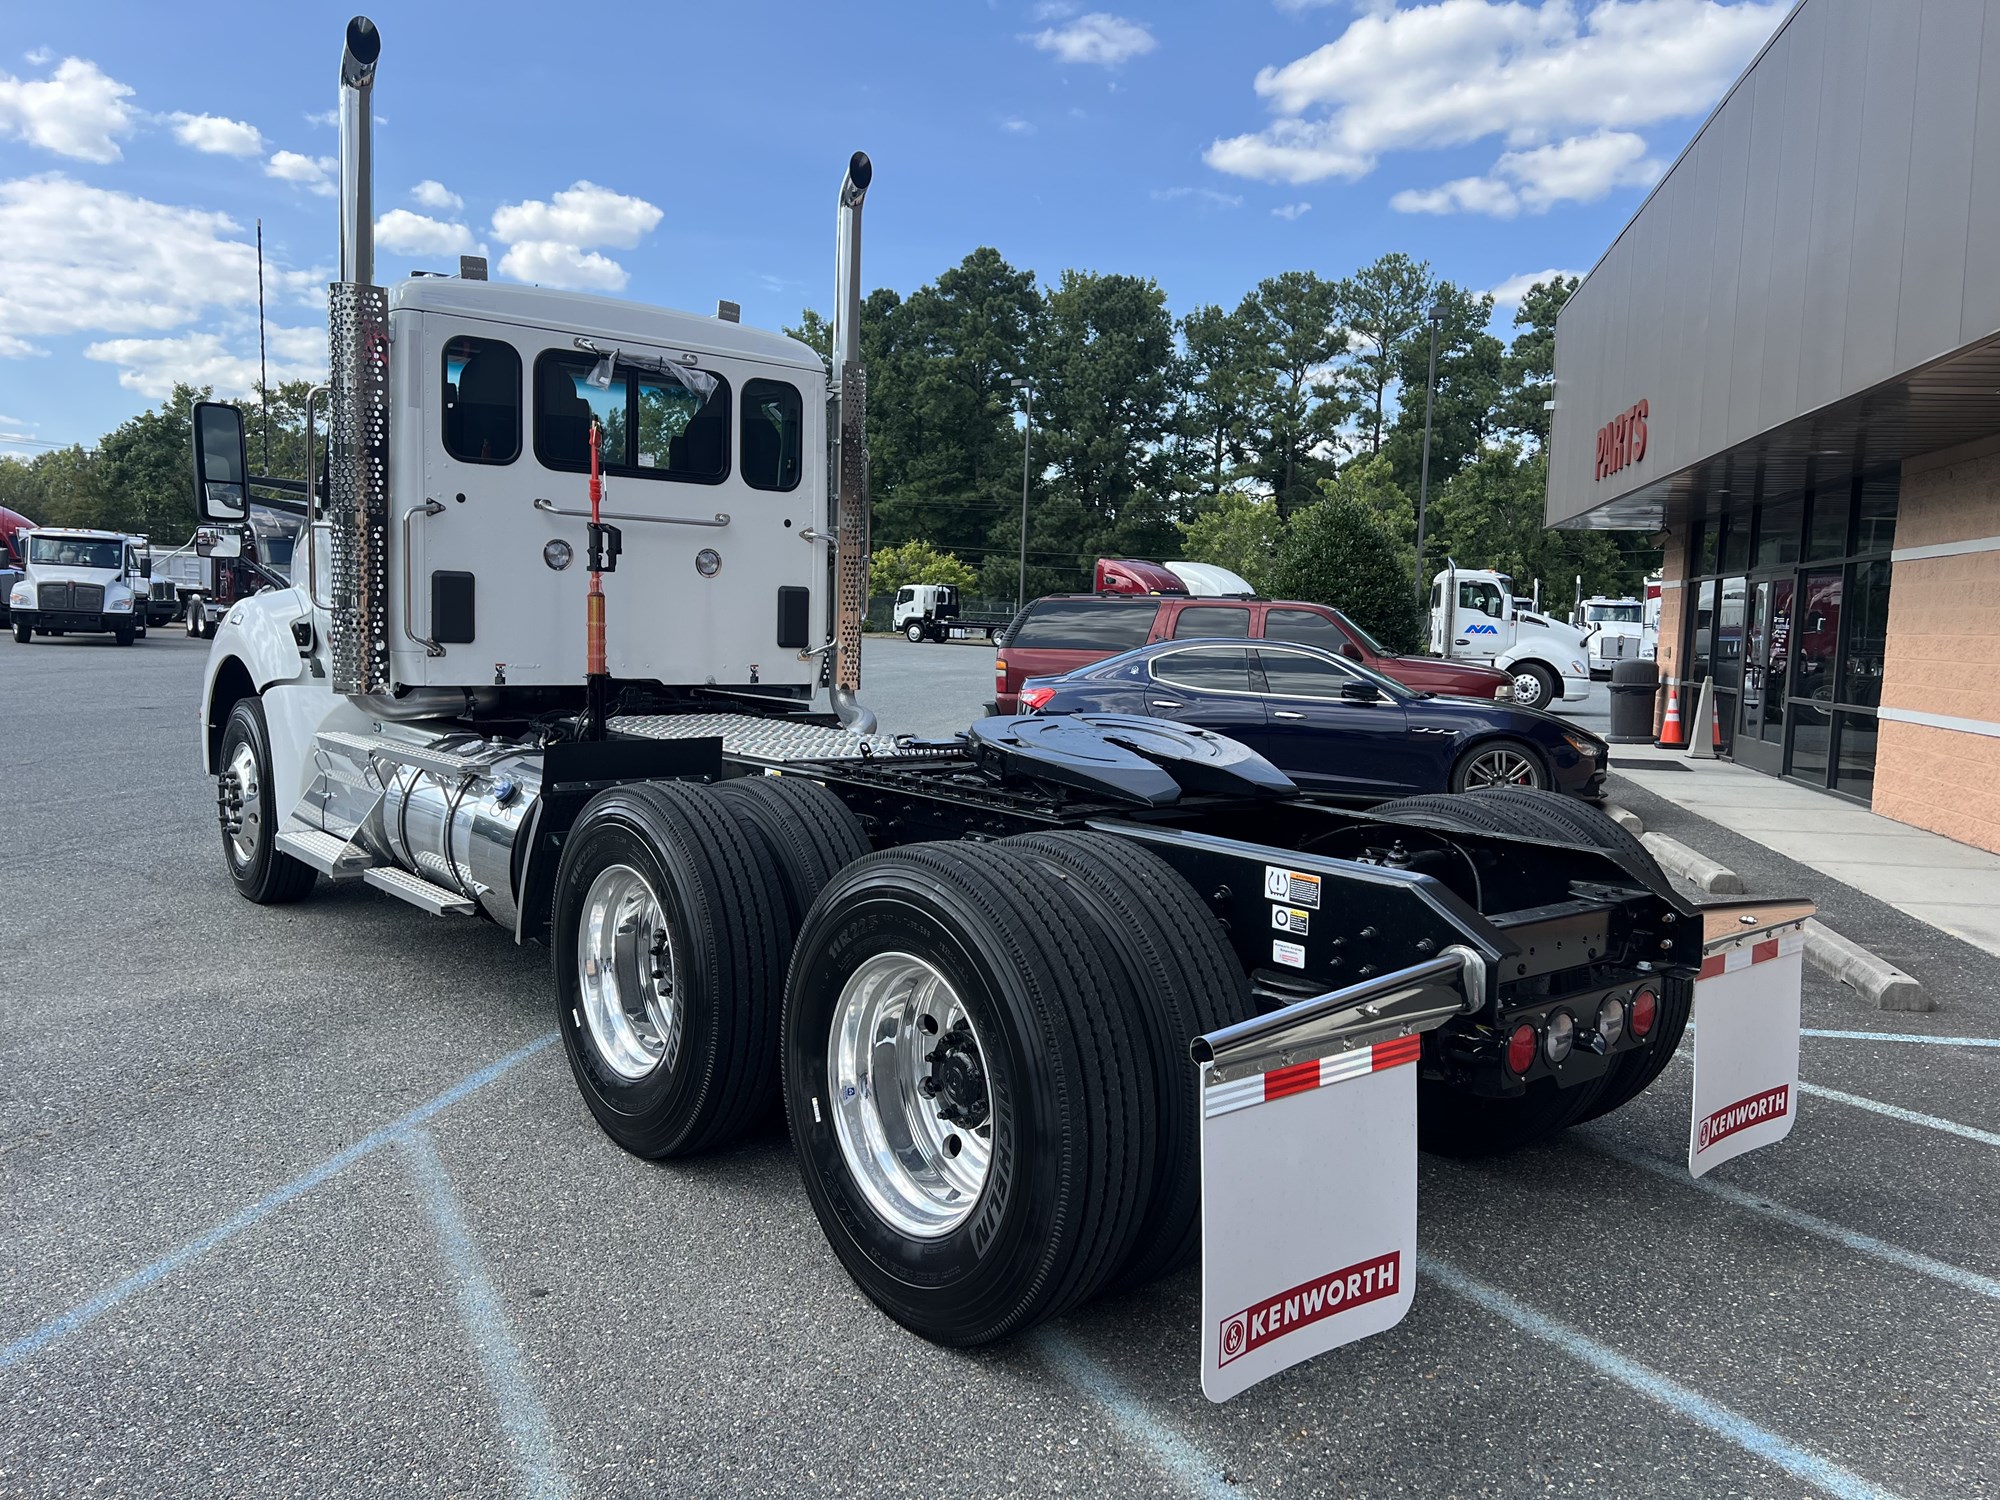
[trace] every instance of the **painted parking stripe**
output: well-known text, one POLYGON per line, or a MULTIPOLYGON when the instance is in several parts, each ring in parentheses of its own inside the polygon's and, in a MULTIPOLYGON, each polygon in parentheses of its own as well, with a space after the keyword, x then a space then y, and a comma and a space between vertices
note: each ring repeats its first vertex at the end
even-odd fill
POLYGON ((1060 1331, 1046 1325, 1030 1336, 1036 1349, 1050 1369, 1100 1405, 1126 1437, 1150 1453, 1186 1494, 1212 1500, 1250 1495, 1255 1491, 1224 1479, 1222 1463, 1161 1421, 1138 1396, 1060 1331))
POLYGON ((438 1113, 503 1076, 554 1041, 552 1032, 464 1078, 458 1083, 274 1191, 221 1224, 0 1349, 0 1370, 12 1368, 57 1340, 101 1316, 324 1183, 382 1147, 401 1140, 438 1113))
POLYGON ((1921 1126, 2000 1148, 2000 1135, 1956 1122, 1907 1109, 1880 1101, 1817 1085, 1801 1082, 1799 1086, 1802 1092, 1870 1111, 1907 1123, 1921 1126))
POLYGON ((1430 1255, 1419 1255, 1419 1273, 1471 1301, 1525 1333, 1549 1343, 1648 1400, 1705 1429, 1838 1500, 1895 1500, 1894 1493, 1811 1451, 1797 1445, 1744 1416, 1661 1373, 1628 1358, 1595 1339, 1543 1315, 1509 1295, 1430 1255))
POLYGON ((1690 1178, 1683 1162, 1668 1160, 1625 1149, 1604 1139, 1590 1138, 1589 1148, 1613 1159, 1811 1235, 1829 1240, 1862 1254, 1985 1298, 2000 1300, 2000 1280, 1922 1254, 1742 1190, 1712 1177, 1690 1178))
POLYGON ((1865 1031, 1820 1029, 1802 1029, 1800 1034, 1805 1037, 1881 1042, 1924 1044, 1981 1048, 2000 1048, 2000 1038, 1986 1037, 1943 1036, 1865 1031))
POLYGON ((502 1427, 510 1441, 521 1481, 521 1493, 529 1500, 566 1500, 575 1493, 561 1466, 548 1414, 531 1381, 447 1170, 427 1129, 411 1130, 402 1151, 451 1270, 467 1337, 480 1363, 502 1427))

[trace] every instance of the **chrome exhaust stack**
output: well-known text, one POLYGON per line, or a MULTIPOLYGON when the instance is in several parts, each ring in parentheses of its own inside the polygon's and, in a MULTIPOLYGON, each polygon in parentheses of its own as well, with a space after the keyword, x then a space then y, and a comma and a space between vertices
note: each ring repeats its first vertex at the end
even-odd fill
POLYGON ((371 20, 357 16, 347 24, 340 73, 340 280, 329 289, 329 480, 325 511, 329 527, 331 576, 328 638, 331 688, 348 695, 379 695, 391 692, 389 613, 389 338, 387 293, 373 282, 371 91, 382 40, 371 20))
POLYGON ((875 732, 876 716, 859 701, 861 629, 866 608, 869 552, 869 506, 865 416, 866 378, 860 355, 862 205, 873 175, 868 155, 856 151, 852 157, 838 199, 836 292, 832 334, 834 445, 828 528, 836 540, 831 561, 833 602, 833 673, 829 701, 842 726, 859 736, 875 732))

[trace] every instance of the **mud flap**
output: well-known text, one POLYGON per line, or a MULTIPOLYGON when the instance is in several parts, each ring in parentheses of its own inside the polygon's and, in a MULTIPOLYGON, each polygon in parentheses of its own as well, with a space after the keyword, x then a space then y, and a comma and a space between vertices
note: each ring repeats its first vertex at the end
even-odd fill
POLYGON ((1694 1074, 1688 1155, 1689 1171, 1696 1177, 1739 1155, 1778 1142, 1790 1133, 1797 1116, 1804 922, 1812 910, 1790 902, 1780 909, 1707 911, 1703 964, 1694 995, 1694 1074))

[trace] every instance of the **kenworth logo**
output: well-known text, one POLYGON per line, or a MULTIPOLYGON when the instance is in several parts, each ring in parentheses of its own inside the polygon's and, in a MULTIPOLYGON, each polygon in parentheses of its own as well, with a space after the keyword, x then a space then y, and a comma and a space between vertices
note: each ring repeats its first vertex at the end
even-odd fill
POLYGON ((1218 1366, 1225 1366, 1258 1347, 1328 1317, 1395 1294, 1400 1283, 1400 1250, 1327 1274, 1276 1295, 1222 1321, 1218 1349, 1218 1366))
POLYGON ((1725 1138, 1751 1126, 1781 1119, 1789 1113, 1789 1085, 1782 1085, 1758 1093, 1715 1112, 1701 1121, 1697 1133, 1697 1151, 1705 1150, 1725 1138))

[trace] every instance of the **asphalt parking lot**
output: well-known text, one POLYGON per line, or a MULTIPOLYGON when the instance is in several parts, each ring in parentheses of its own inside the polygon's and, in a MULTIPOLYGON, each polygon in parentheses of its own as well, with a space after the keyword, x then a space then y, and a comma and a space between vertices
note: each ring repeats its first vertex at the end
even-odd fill
MULTIPOLYGON (((287 909, 248 906, 228 883, 192 728, 204 645, 162 631, 130 650, 88 637, 0 649, 0 1495, 136 1496, 825 1494, 1971 1496, 2000 1484, 2000 962, 1941 935, 1899 937, 1934 949, 1935 1014, 1883 1017, 1808 970, 1803 1111, 1789 1142, 1687 1181, 1684 1064, 1624 1111, 1515 1158, 1422 1164, 1419 1295, 1404 1324, 1211 1407, 1196 1383, 1198 1280, 1190 1272, 992 1351, 952 1354, 909 1337, 858 1294, 821 1240, 779 1129, 696 1163, 652 1165, 621 1154, 586 1114, 551 1035, 546 955, 463 919, 434 919, 368 889, 342 885, 287 909)), ((991 695, 991 650, 869 640, 866 692, 890 730, 947 731, 991 695)), ((1881 914, 1849 902, 1842 930, 1867 943, 1881 914)), ((1795 869, 1737 866, 1767 882, 1804 879, 1795 869)))

